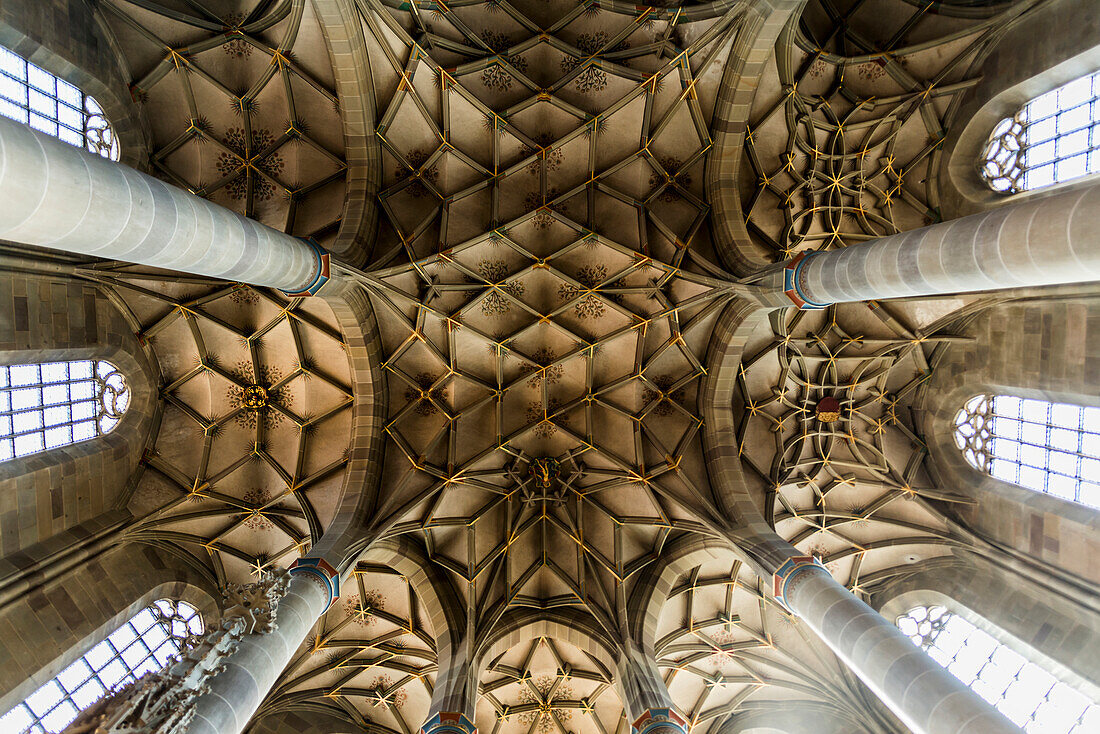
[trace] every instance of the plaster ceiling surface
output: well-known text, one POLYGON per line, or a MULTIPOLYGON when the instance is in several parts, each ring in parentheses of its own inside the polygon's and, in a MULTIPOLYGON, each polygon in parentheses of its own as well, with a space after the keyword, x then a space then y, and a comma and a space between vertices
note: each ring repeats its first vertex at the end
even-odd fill
POLYGON ((131 79, 130 94, 142 110, 150 142, 149 164, 157 175, 198 195, 281 230, 327 244, 336 236, 343 211, 347 168, 341 116, 329 54, 312 3, 233 0, 207 4, 177 0, 143 2, 104 0, 98 3, 100 14, 119 45, 131 79))
POLYGON ((96 278, 116 289, 136 322, 138 337, 155 352, 159 369, 161 405, 156 439, 142 458, 142 474, 129 504, 134 515, 143 518, 129 534, 135 541, 170 544, 192 555, 207 566, 218 584, 246 582, 266 569, 286 566, 303 553, 333 519, 345 478, 352 397, 344 342, 329 307, 320 299, 287 299, 274 292, 237 285, 171 282, 138 269, 100 270, 96 278))
POLYGON ((855 2, 809 1, 799 23, 788 25, 760 79, 760 88, 753 100, 738 172, 738 188, 743 218, 737 218, 735 244, 743 261, 761 264, 788 259, 801 251, 832 249, 941 221, 940 178, 944 141, 964 95, 978 83, 980 60, 1007 23, 1035 3, 1001 3, 1001 14, 973 4, 930 7, 905 0, 855 2))
MULTIPOLYGON (((438 665, 433 610, 448 604, 483 648, 502 627, 553 616, 577 621, 570 634, 532 632, 518 645, 483 658, 475 719, 481 731, 505 734, 623 730, 625 722, 611 667, 595 647, 621 644, 649 603, 639 579, 670 573, 672 590, 646 629, 676 706, 697 729, 715 732, 730 716, 783 702, 827 701, 861 730, 890 732, 895 723, 832 654, 774 600, 763 581, 714 535, 723 523, 704 448, 706 406, 701 399, 713 333, 740 286, 717 262, 770 262, 809 247, 834 248, 936 220, 938 151, 957 99, 977 79, 973 66, 1008 15, 963 4, 811 1, 800 23, 790 24, 760 81, 743 147, 715 154, 715 119, 734 45, 745 28, 741 6, 645 7, 612 2, 358 0, 355 5, 374 95, 378 226, 363 269, 336 266, 368 293, 377 324, 384 450, 372 521, 394 542, 407 542, 435 580, 425 585, 391 555, 367 553, 261 710, 329 712, 361 729, 414 732, 427 716, 438 665), (718 212, 708 194, 708 166, 736 166, 742 211, 718 212), (739 258, 715 250, 717 217, 743 224, 739 258), (707 545, 666 566, 670 548, 707 545), (450 602, 428 598, 436 587, 453 590, 450 602)), ((109 266, 94 276, 119 294, 162 372, 160 431, 132 498, 138 540, 176 549, 222 584, 288 565, 331 524, 347 472, 354 397, 345 338, 325 301, 188 278, 174 284, 141 269, 109 266)), ((747 491, 780 534, 821 559, 840 581, 862 595, 960 543, 933 504, 958 500, 925 474, 925 449, 907 405, 951 340, 951 312, 970 301, 952 299, 772 315, 747 336, 730 409, 747 491), (837 423, 818 422, 814 405, 828 395, 842 403, 837 423)), ((333 71, 312 2, 101 2, 129 65, 153 136, 152 164, 162 176, 293 234, 332 237, 339 228, 346 167, 333 71)))
POLYGON ((671 532, 698 530, 697 507, 713 504, 702 459, 697 396, 709 333, 731 290, 711 261, 702 171, 718 84, 737 24, 734 17, 711 13, 673 24, 676 11, 550 3, 457 3, 451 6, 363 5, 373 75, 386 180, 379 198, 384 215, 371 271, 363 276, 378 313, 388 388, 387 445, 383 483, 398 514, 395 531, 418 535, 433 561, 452 572, 479 626, 488 627, 509 609, 580 608, 610 631, 623 621, 623 582, 653 561, 671 532))

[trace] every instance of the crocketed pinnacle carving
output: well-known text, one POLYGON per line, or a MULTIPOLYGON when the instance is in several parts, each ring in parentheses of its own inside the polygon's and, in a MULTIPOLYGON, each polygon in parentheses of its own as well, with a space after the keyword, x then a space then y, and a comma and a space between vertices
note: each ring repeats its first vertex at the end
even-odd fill
POLYGON ((208 679, 224 670, 224 661, 236 652, 245 634, 265 634, 274 631, 277 606, 289 589, 290 574, 284 569, 256 582, 244 585, 231 585, 225 593, 226 611, 219 627, 196 639, 181 655, 179 659, 159 671, 150 673, 89 707, 64 730, 64 734, 182 734, 187 731, 194 717, 198 698, 208 691, 208 679))
POLYGON ((269 574, 259 581, 242 585, 230 585, 223 595, 226 602, 226 610, 222 625, 223 629, 229 627, 236 629, 239 625, 242 629, 241 634, 266 634, 276 629, 275 620, 279 601, 286 595, 292 575, 284 569, 269 574))

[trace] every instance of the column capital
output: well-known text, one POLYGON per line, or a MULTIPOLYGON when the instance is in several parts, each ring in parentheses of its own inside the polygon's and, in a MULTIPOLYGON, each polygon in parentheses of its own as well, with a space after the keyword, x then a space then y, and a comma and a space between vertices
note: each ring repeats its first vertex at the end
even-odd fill
POLYGON ((323 559, 319 558, 306 557, 295 560, 291 565, 288 570, 291 575, 307 575, 321 584, 328 595, 328 601, 323 611, 328 611, 340 595, 340 579, 338 571, 323 559))
POLYGON ((792 556, 782 563, 773 576, 773 593, 783 606, 790 610, 787 598, 791 581, 801 573, 813 568, 820 568, 824 571, 822 564, 812 556, 792 556))
POLYGON ((302 239, 312 250, 316 258, 316 275, 310 284, 300 291, 292 292, 282 291, 288 297, 302 297, 315 295, 330 278, 330 255, 312 238, 302 239))
POLYGON ((803 251, 784 264, 783 279, 784 292, 796 307, 803 310, 821 310, 831 304, 816 303, 805 296, 804 291, 805 280, 804 265, 813 257, 823 253, 815 251, 803 251))
POLYGON ((438 712, 429 718, 420 729, 420 734, 477 734, 477 730, 472 720, 462 713, 450 712, 438 712))
POLYGON ((634 734, 687 734, 687 726, 685 720, 670 708, 651 708, 644 711, 640 717, 634 721, 632 727, 634 734))

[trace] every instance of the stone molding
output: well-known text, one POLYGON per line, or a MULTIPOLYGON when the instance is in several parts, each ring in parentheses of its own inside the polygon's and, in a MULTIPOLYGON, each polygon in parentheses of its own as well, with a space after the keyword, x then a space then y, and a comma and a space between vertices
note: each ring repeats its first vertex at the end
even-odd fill
POLYGON ((472 720, 462 713, 450 712, 438 712, 429 718, 420 729, 420 734, 477 734, 477 729, 472 720))
POLYGON ((792 556, 783 563, 773 576, 773 591, 776 598, 785 608, 790 609, 787 599, 792 589, 792 581, 804 572, 813 568, 820 568, 824 572, 824 568, 818 560, 812 556, 792 556))
POLYGON ((688 730, 685 720, 670 708, 652 708, 647 710, 633 722, 632 727, 634 734, 687 734, 688 730))
POLYGON ((301 576, 321 585, 322 590, 328 595, 328 601, 323 611, 328 611, 340 596, 340 580, 339 573, 327 562, 319 558, 301 558, 294 561, 288 569, 289 575, 301 576))

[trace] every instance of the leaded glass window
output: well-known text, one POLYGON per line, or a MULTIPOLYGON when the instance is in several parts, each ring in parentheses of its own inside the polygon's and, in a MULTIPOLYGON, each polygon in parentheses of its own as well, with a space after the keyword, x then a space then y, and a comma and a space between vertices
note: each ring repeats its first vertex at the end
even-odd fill
POLYGON ((112 128, 100 106, 93 97, 5 48, 0 47, 0 114, 23 123, 73 145, 113 160, 119 159, 119 146, 112 128))
POLYGON ((108 361, 77 360, 77 361, 0 366, 0 461, 31 454, 89 439, 107 433, 115 427, 129 406, 130 392, 125 376, 108 361))
POLYGON ((969 463, 993 476, 1027 488, 1100 509, 1100 408, 1005 396, 980 395, 971 399, 957 415, 955 440, 969 463))
POLYGON ((201 616, 193 606, 183 601, 159 600, 141 610, 104 640, 32 694, 23 702, 0 718, 0 732, 7 734, 39 734, 60 732, 83 710, 112 690, 134 681, 147 673, 161 669, 182 650, 188 637, 203 634, 204 626, 201 616))
POLYGON ((1100 72, 1096 72, 1033 99, 1022 107, 1013 117, 1003 120, 994 128, 979 160, 979 169, 982 177, 995 192, 1010 193, 1032 190, 1100 171, 1100 72))
POLYGON ((1029 734, 1082 734, 1100 732, 1100 706, 976 626, 942 606, 917 606, 896 619, 897 626, 935 660, 1029 734))

